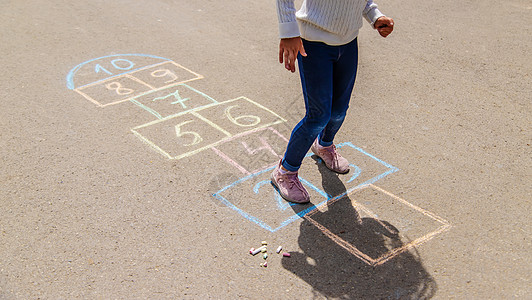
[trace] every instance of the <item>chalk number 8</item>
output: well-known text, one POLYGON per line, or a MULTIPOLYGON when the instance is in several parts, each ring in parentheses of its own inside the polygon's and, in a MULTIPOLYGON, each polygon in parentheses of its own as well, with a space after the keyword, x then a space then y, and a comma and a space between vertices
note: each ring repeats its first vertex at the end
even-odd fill
POLYGON ((106 85, 105 85, 107 89, 111 90, 115 90, 118 95, 127 95, 133 93, 134 91, 133 89, 125 88, 118 82, 112 82, 106 85))

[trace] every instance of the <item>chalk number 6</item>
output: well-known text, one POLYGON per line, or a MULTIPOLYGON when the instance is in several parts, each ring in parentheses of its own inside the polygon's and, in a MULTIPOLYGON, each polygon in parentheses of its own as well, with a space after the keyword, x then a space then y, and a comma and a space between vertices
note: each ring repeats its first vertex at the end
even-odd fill
POLYGON ((238 107, 238 105, 233 105, 225 109, 225 114, 228 119, 233 123, 239 126, 246 127, 251 127, 256 125, 260 123, 261 119, 257 116, 251 115, 243 115, 235 118, 231 115, 231 111, 234 107, 238 107), (251 123, 243 123, 239 120, 242 120, 251 121, 251 123))

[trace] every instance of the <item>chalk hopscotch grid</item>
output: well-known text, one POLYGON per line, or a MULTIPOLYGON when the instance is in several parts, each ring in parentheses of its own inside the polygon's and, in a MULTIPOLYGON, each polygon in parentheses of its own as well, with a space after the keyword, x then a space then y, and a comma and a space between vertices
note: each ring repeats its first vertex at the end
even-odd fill
MULTIPOLYGON (((179 159, 190 156, 210 148, 224 160, 242 172, 246 176, 221 189, 212 195, 221 202, 252 222, 269 231, 274 232, 300 218, 308 220, 336 243, 369 265, 376 266, 382 264, 408 249, 418 246, 452 227, 449 222, 374 185, 376 181, 399 170, 393 166, 381 160, 350 143, 342 143, 337 145, 338 150, 344 146, 351 147, 385 166, 388 170, 366 181, 348 189, 340 195, 331 197, 322 190, 303 178, 300 178, 302 183, 315 191, 325 199, 318 204, 309 207, 291 216, 285 220, 277 227, 273 228, 256 217, 244 211, 233 204, 220 194, 225 191, 243 182, 272 170, 275 166, 267 166, 257 171, 250 172, 217 148, 220 144, 257 132, 263 131, 268 129, 274 131, 279 137, 287 142, 287 139, 270 126, 286 122, 286 120, 267 108, 245 97, 240 97, 222 102, 218 102, 207 95, 190 87, 184 83, 203 78, 203 76, 175 62, 165 58, 150 55, 136 54, 122 55, 111 55, 88 61, 73 68, 67 76, 67 87, 74 90, 87 99, 100 107, 104 107, 129 101, 149 112, 159 119, 130 129, 143 142, 170 159, 179 159), (397 248, 391 250, 375 259, 363 253, 355 247, 336 235, 312 218, 312 216, 325 206, 333 203, 352 193, 357 192, 367 188, 371 188, 383 193, 442 224, 438 229, 397 248), (172 156, 136 130, 180 116, 185 114, 190 114, 225 134, 227 137, 203 147, 176 156, 172 156), (214 106, 234 101, 243 99, 267 111, 278 118, 276 121, 261 125, 252 129, 232 135, 216 124, 199 114, 200 111, 214 106), (76 72, 86 64, 106 57, 141 56, 162 59, 162 62, 133 69, 74 88, 73 78, 76 72), (140 97, 179 85, 183 86, 199 94, 212 102, 208 104, 164 117, 156 111, 136 100, 140 97), (82 90, 100 84, 120 79, 127 78, 151 89, 120 100, 104 104, 100 103, 82 90), (187 71, 195 77, 180 81, 176 81, 157 88, 132 75, 135 73, 162 66, 167 64, 171 64, 180 69, 187 71)), ((352 201, 354 207, 359 209, 376 220, 387 230, 392 230, 373 213, 362 204, 352 201)), ((309 153, 304 157, 309 157, 313 153, 309 153)), ((354 174, 353 178, 359 175, 354 174)))
POLYGON ((146 95, 150 93, 154 92, 176 85, 204 78, 203 76, 173 61, 165 61, 157 64, 153 64, 116 75, 81 86, 73 89, 78 93, 84 97, 88 100, 100 107, 104 107, 121 103, 146 95), (126 77, 144 85, 150 88, 150 90, 132 96, 127 98, 105 104, 102 104, 85 93, 82 90, 95 85, 103 84, 107 82, 116 80, 123 77, 126 77), (172 64, 179 68, 183 69, 188 72, 194 75, 195 77, 185 80, 171 83, 155 89, 155 88, 141 80, 131 75, 133 73, 156 67, 159 67, 165 64, 172 64))
MULTIPOLYGON (((369 265, 372 266, 378 266, 388 261, 394 257, 412 248, 417 247, 433 238, 437 235, 443 233, 451 228, 451 224, 446 220, 399 197, 373 184, 366 184, 355 191, 350 193, 358 192, 364 189, 369 188, 376 190, 400 202, 405 205, 442 224, 439 228, 402 246, 391 250, 375 259, 364 253, 354 246, 335 234, 312 218, 313 215, 322 210, 325 205, 330 205, 343 197, 336 197, 323 204, 318 205, 315 209, 304 216, 303 217, 319 229, 328 237, 340 246, 369 265)), ((393 232, 388 226, 378 219, 377 215, 362 204, 352 200, 352 203, 354 207, 359 209, 369 215, 388 231, 393 232)))
MULTIPOLYGON (((330 201, 336 201, 344 197, 348 194, 372 184, 388 175, 399 171, 399 169, 381 160, 349 142, 337 144, 337 149, 340 149, 345 146, 351 147, 388 168, 389 170, 346 190, 345 192, 334 197, 330 197, 326 192, 312 184, 312 183, 300 176, 299 178, 301 182, 325 198, 323 201, 291 216, 285 220, 277 227, 273 228, 258 218, 248 213, 234 205, 231 202, 221 195, 221 193, 247 180, 251 179, 264 173, 265 172, 273 170, 275 166, 272 166, 259 172, 248 175, 230 184, 213 194, 212 196, 221 201, 221 202, 234 210, 245 218, 255 223, 259 226, 271 232, 275 232, 287 225, 308 214, 319 206, 322 206, 330 201)), ((304 157, 310 157, 314 153, 310 152, 304 157)))
MULTIPOLYGON (((174 159, 178 160, 198 153, 210 148, 216 147, 218 145, 224 143, 232 138, 237 138, 263 129, 281 123, 286 122, 286 120, 267 108, 245 97, 241 96, 236 98, 221 102, 214 103, 195 108, 185 111, 176 114, 162 119, 153 121, 133 128, 130 130, 145 143, 165 156, 170 159, 174 159), (215 106, 229 103, 241 99, 247 101, 261 108, 275 116, 278 120, 268 123, 263 124, 251 130, 249 130, 233 135, 223 129, 219 126, 210 121, 206 123, 227 135, 227 137, 210 144, 188 152, 175 156, 171 155, 158 146, 152 141, 138 132, 137 130, 186 114, 192 114, 197 117, 199 111, 215 106)), ((202 116, 203 120, 207 118, 202 116)))

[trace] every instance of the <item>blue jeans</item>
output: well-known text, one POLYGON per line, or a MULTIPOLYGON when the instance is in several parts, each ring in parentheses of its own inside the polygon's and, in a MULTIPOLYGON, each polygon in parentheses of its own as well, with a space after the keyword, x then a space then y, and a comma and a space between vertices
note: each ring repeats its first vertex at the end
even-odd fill
POLYGON ((331 46, 320 42, 302 41, 308 57, 298 56, 298 63, 305 104, 306 110, 305 116, 293 129, 282 163, 283 167, 290 171, 297 171, 315 139, 319 136, 319 143, 323 146, 329 146, 333 144, 333 139, 340 128, 345 118, 356 76, 358 60, 358 51, 357 38, 348 44, 337 46, 331 46))

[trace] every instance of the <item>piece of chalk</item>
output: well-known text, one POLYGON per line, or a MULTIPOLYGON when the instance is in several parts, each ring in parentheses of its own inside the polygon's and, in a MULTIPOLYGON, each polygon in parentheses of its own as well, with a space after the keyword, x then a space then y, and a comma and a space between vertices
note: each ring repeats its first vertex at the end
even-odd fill
POLYGON ((286 253, 286 252, 282 254, 284 257, 290 257, 290 253, 286 253))
POLYGON ((280 254, 279 253, 281 252, 282 248, 282 246, 279 246, 276 251, 276 253, 280 254))
POLYGON ((267 262, 266 262, 262 265, 265 267, 267 267, 267 262))
POLYGON ((267 242, 266 241, 262 241, 262 245, 267 245, 267 242))
POLYGON ((265 249, 265 246, 263 246, 261 247, 256 249, 249 253, 252 255, 255 255, 261 252, 262 252, 263 249, 265 249))
POLYGON ((260 247, 262 248, 261 251, 263 253, 267 252, 267 247, 266 249, 264 245, 264 248, 260 247))
POLYGON ((268 255, 267 253, 264 253, 263 258, 266 259, 267 259, 268 255))
POLYGON ((255 249, 256 248, 251 248, 249 251, 250 254, 252 254, 252 253, 255 249))

